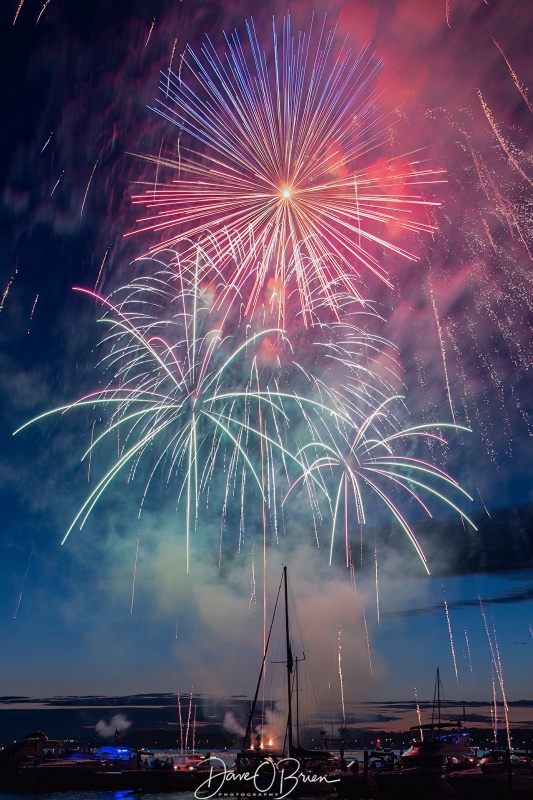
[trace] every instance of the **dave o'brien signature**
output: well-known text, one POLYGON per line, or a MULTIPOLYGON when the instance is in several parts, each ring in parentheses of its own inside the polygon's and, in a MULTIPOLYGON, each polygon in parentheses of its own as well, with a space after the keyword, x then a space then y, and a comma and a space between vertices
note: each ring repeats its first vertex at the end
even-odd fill
POLYGON ((322 783, 332 784, 338 782, 338 778, 333 779, 326 776, 307 773, 302 773, 300 762, 294 758, 284 758, 275 763, 269 760, 262 761, 253 772, 228 770, 226 765, 222 759, 214 757, 208 759, 211 765, 207 779, 195 790, 195 797, 199 800, 209 800, 214 797, 231 783, 237 792, 239 784, 246 784, 247 788, 252 784, 255 792, 266 795, 274 789, 278 800, 288 797, 300 782, 309 784, 322 783))

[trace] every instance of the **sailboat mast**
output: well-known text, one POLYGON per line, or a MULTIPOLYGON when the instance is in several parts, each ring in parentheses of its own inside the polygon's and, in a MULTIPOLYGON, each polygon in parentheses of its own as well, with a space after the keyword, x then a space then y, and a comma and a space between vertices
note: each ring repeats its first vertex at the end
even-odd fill
POLYGON ((288 754, 290 757, 293 751, 292 728, 292 705, 291 690, 293 663, 289 632, 288 596, 287 577, 287 568, 284 564, 283 570, 284 582, 285 613, 286 645, 287 689, 287 701, 288 705, 287 722, 287 732, 288 754))

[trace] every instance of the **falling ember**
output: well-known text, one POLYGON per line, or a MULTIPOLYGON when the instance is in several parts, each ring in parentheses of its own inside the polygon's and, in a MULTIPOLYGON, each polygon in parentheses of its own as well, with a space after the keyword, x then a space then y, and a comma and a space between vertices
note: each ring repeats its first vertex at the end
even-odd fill
POLYGON ((89 190, 99 159, 97 158, 94 165, 88 182, 82 203, 80 211, 80 220, 83 216, 83 213, 85 204, 88 194, 89 190))
POLYGON ((52 0, 46 0, 46 2, 44 3, 42 8, 36 20, 36 22, 35 24, 37 25, 43 14, 46 9, 51 1, 52 0))
POLYGON ((515 85, 518 90, 531 113, 533 113, 533 107, 528 97, 526 88, 519 82, 518 78, 511 65, 508 59, 503 50, 495 38, 493 36, 493 42, 499 51, 506 63, 515 85))
POLYGON ((491 516, 489 511, 484 501, 478 486, 476 483, 476 488, 478 492, 480 498, 485 511, 488 517, 491 518, 491 516))
POLYGON ((439 341, 442 358, 444 374, 449 406, 454 424, 456 424, 455 414, 451 394, 448 373, 446 359, 446 354, 441 325, 439 319, 434 294, 432 289, 430 289, 431 300, 435 318, 439 341))
POLYGON ((152 21, 150 28, 144 47, 145 47, 145 49, 148 44, 156 21, 155 18, 152 21))
POLYGON ((422 724, 420 707, 418 699, 417 687, 414 687, 414 696, 416 708, 417 717, 421 741, 423 741, 423 737, 422 724))
POLYGON ((53 136, 53 131, 52 131, 43 146, 39 154, 40 155, 42 154, 50 142, 53 136))
POLYGON ((53 195, 56 189, 63 177, 65 173, 64 169, 60 174, 52 189, 50 193, 50 198, 53 195))
POLYGON ((19 4, 16 11, 14 19, 12 24, 15 25, 21 10, 24 3, 24 0, 20 0, 19 4))
POLYGON ((370 645, 370 641, 367 622, 365 610, 363 607, 363 618, 367 648, 369 664, 370 674, 373 679, 373 669, 372 662, 370 645))
POLYGON ((342 712, 343 724, 346 722, 345 711, 344 690, 342 670, 341 657, 342 644, 341 643, 342 628, 339 626, 338 643, 338 666, 340 687, 341 699, 342 712))
POLYGON ((168 97, 170 90, 170 77, 172 73, 172 67, 175 51, 175 50, 177 43, 177 37, 174 41, 171 53, 168 70, 167 89, 167 93, 166 91, 167 97, 168 97))
POLYGON ((0 303, 0 312, 4 309, 5 299, 6 301, 11 286, 18 272, 18 269, 16 269, 13 275, 9 279, 5 289, 2 296, 0 303))
MULTIPOLYGON (((35 310, 39 297, 39 293, 37 293, 34 300, 32 308, 30 314, 29 321, 31 322, 33 318, 35 310)), ((29 335, 30 331, 30 327, 29 326, 27 332, 29 335)))
POLYGON ((508 146, 500 132, 490 110, 484 100, 480 90, 478 88, 477 92, 479 99, 486 117, 495 136, 507 157, 509 162, 515 169, 529 184, 533 186, 533 181, 522 169, 511 152, 508 146))
POLYGON ((134 603, 136 583, 136 577, 138 561, 139 550, 140 548, 141 532, 139 529, 139 533, 137 539, 136 549, 135 556, 133 573, 132 582, 132 589, 130 610, 130 614, 133 614, 134 603))
POLYGON ((448 605, 445 596, 444 598, 444 604, 449 634, 451 650, 453 660, 454 668, 456 679, 457 684, 459 684, 458 673, 455 651, 452 632, 451 621, 449 613, 448 605))
POLYGON ((511 749, 511 744, 510 729, 508 715, 508 707, 503 679, 503 674, 497 646, 497 642, 493 643, 483 605, 480 597, 478 595, 478 599, 482 616, 487 637, 491 654, 493 666, 497 676, 503 703, 504 714, 506 726, 508 748, 511 749))
POLYGON ((101 263, 97 277, 95 282, 94 291, 97 291, 97 289, 104 266, 106 260, 112 245, 110 243, 107 248, 101 263))
POLYGON ((473 676, 473 669, 472 664, 471 653, 468 635, 466 627, 464 632, 465 636, 465 639, 467 651, 468 659, 468 664, 470 672, 473 676))
POLYGON ((377 620, 378 626, 380 623, 380 614, 379 591, 378 565, 377 548, 375 548, 375 582, 376 602, 376 606, 377 620))
POLYGON ((492 673, 493 704, 492 709, 491 708, 493 720, 493 727, 494 741, 497 742, 498 724, 498 712, 496 692, 496 686, 494 676, 492 673))
POLYGON ((446 0, 445 12, 446 16, 446 21, 447 27, 451 29, 450 9, 450 5, 449 0, 446 0))

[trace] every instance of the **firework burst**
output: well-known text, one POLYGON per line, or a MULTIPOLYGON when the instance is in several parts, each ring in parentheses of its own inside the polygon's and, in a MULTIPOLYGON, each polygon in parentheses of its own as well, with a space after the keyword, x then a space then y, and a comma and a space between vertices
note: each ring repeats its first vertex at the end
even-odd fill
POLYGON ((346 43, 338 45, 335 31, 323 24, 293 36, 289 16, 285 17, 280 35, 273 21, 273 38, 266 52, 251 21, 246 24, 247 36, 242 41, 237 31, 226 37, 226 53, 221 57, 216 46, 207 38, 199 55, 188 47, 181 59, 177 75, 170 70, 161 77, 161 94, 155 110, 179 128, 179 157, 159 152, 143 156, 157 165, 158 180, 133 200, 148 209, 136 232, 152 230, 158 239, 151 250, 174 245, 189 237, 199 237, 207 251, 243 291, 247 313, 266 304, 284 325, 290 292, 296 292, 306 325, 312 323, 318 300, 337 315, 339 290, 360 298, 361 275, 369 271, 388 283, 387 273, 378 254, 387 251, 413 261, 414 255, 397 242, 399 233, 433 229, 415 213, 426 202, 421 195, 421 184, 437 181, 437 174, 414 160, 402 156, 391 160, 380 154, 390 132, 390 123, 382 109, 375 79, 381 64, 366 50, 354 57, 346 43), (161 167, 169 168, 176 176, 170 183, 161 183, 161 167))

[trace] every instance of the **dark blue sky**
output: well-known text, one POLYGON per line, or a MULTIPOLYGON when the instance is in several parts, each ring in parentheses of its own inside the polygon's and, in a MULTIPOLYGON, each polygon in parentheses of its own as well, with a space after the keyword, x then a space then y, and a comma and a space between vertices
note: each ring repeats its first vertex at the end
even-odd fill
MULTIPOLYGON (((86 464, 78 463, 90 440, 92 419, 83 413, 54 418, 12 437, 13 430, 36 414, 64 404, 100 386, 98 306, 71 287, 97 288, 103 295, 130 279, 133 260, 154 243, 140 237, 122 238, 137 225, 131 196, 149 168, 133 154, 159 147, 163 136, 170 150, 177 130, 149 110, 157 94, 159 74, 189 42, 196 50, 206 33, 222 48, 222 31, 242 27, 250 6, 243 2, 77 2, 51 0, 36 25, 43 2, 25 0, 15 21, 18 2, 4 3, 0 12, 1 103, 0 156, 0 395, 0 635, 3 643, 0 667, 4 694, 37 695, 167 691, 252 692, 262 637, 262 598, 249 587, 262 581, 259 528, 251 522, 249 546, 239 550, 228 535, 219 568, 219 520, 207 514, 193 541, 190 573, 184 571, 183 521, 170 495, 152 499, 138 522, 138 496, 120 479, 109 491, 82 532, 75 531, 63 547, 59 544, 89 489, 86 464), (138 557, 132 614, 132 591, 137 549, 138 557)), ((531 568, 531 513, 505 510, 494 524, 494 510, 522 508, 533 502, 531 376, 532 131, 533 115, 526 87, 533 85, 530 49, 532 20, 528 2, 461 0, 430 4, 422 0, 353 0, 329 3, 319 0, 312 5, 320 19, 325 12, 357 52, 368 40, 384 64, 379 78, 385 116, 391 119, 389 141, 377 158, 414 153, 428 168, 445 170, 446 182, 433 185, 435 233, 417 237, 417 262, 409 264, 383 253, 393 289, 365 278, 364 294, 378 302, 384 321, 380 333, 399 347, 400 383, 413 424, 455 420, 473 433, 451 436, 443 459, 474 500, 467 510, 479 524, 478 537, 464 529, 467 558, 458 556, 461 522, 424 532, 434 579, 423 578, 411 550, 396 544, 398 536, 372 515, 366 560, 354 586, 340 556, 330 567, 327 532, 320 548, 298 507, 287 517, 282 538, 268 548, 269 597, 274 593, 282 561, 289 561, 296 596, 301 596, 324 691, 339 678, 334 655, 342 628, 345 689, 351 699, 410 698, 414 685, 431 687, 436 663, 442 666, 449 694, 491 700, 493 675, 499 677, 488 639, 497 637, 509 699, 531 699, 530 675, 533 649, 531 597, 531 568), (444 600, 448 607, 458 673, 453 664, 444 600), (377 604, 374 547, 378 556, 379 600, 377 604), (485 603, 488 631, 477 598, 485 603), (372 666, 363 623, 366 617, 372 666)), ((309 27, 310 4, 303 1, 264 6, 255 16, 256 29, 268 44, 273 16, 291 12, 294 30, 309 27)), ((357 549, 359 530, 351 531, 357 549)))

